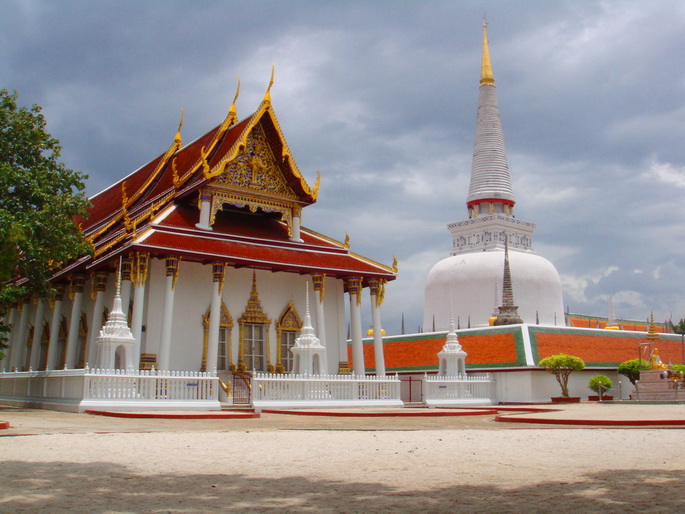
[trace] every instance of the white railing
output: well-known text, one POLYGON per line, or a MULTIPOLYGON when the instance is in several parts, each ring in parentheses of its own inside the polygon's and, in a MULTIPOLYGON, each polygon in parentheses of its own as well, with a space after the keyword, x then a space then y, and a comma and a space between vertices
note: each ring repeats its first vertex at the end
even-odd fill
POLYGON ((141 400, 209 400, 216 399, 218 394, 218 380, 216 376, 207 372, 141 370, 114 370, 92 369, 85 374, 84 399, 141 400))
POLYGON ((428 405, 435 404, 446 404, 493 403, 493 389, 494 382, 490 374, 469 374, 465 375, 446 377, 447 376, 425 375, 423 378, 423 387, 424 403, 428 405))
POLYGON ((121 408, 126 410, 147 408, 158 409, 181 408, 220 409, 218 394, 219 388, 218 377, 212 373, 185 371, 131 370, 110 370, 85 368, 43 371, 9 372, 0 372, 0 399, 18 404, 30 403, 50 408, 82 411, 88 408, 121 408))
POLYGON ((311 401, 318 403, 329 401, 356 402, 394 400, 400 400, 400 379, 396 376, 316 375, 292 375, 261 373, 255 373, 252 379, 252 396, 253 402, 266 401, 311 401))

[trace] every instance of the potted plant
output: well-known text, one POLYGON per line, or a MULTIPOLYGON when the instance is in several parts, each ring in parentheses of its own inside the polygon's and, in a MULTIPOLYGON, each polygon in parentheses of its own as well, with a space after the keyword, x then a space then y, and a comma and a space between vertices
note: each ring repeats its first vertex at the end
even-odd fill
POLYGON ((568 389, 568 380, 571 373, 577 371, 584 369, 585 365, 584 361, 578 357, 565 354, 557 354, 542 359, 538 364, 539 368, 544 368, 547 372, 554 375, 562 390, 562 397, 552 397, 552 402, 565 403, 576 403, 580 401, 580 397, 570 397, 568 389))
POLYGON ((598 395, 589 395, 587 400, 591 401, 613 400, 613 396, 603 394, 612 388, 612 381, 606 376, 602 375, 598 375, 591 378, 589 382, 588 387, 598 395))

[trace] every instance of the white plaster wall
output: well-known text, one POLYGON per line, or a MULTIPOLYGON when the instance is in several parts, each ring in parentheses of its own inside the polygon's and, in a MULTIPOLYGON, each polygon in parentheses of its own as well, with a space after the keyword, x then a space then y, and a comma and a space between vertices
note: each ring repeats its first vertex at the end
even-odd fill
MULTIPOLYGON (((202 317, 210 306, 213 283, 212 266, 197 263, 181 261, 175 290, 173 320, 171 335, 170 370, 177 370, 198 371, 201 366, 203 339, 202 317)), ((160 311, 163 306, 163 301, 160 305, 160 311)), ((161 318, 159 325, 161 331, 161 318)))
MULTIPOLYGON (((143 323, 145 331, 145 347, 144 352, 148 353, 159 354, 159 349, 166 280, 166 260, 151 258, 149 262, 147 279, 148 283, 145 300, 147 307, 143 323)), ((175 299, 175 309, 176 307, 176 302, 182 303, 182 298, 175 299)), ((173 360, 173 349, 171 356, 173 360)))
MULTIPOLYGON (((212 286, 212 266, 181 261, 179 276, 175 291, 174 314, 170 359, 170 368, 176 370, 198 370, 201 364, 203 337, 202 317, 210 307, 212 286)), ((300 316, 304 321, 306 285, 308 281, 310 296, 310 313, 315 320, 314 296, 311 276, 288 273, 276 273, 264 270, 256 270, 257 289, 262 307, 271 321, 269 329, 269 360, 272 365, 276 364, 277 350, 276 323, 291 300, 300 316)), ((239 348, 239 329, 238 320, 245 311, 252 287, 253 270, 227 267, 222 298, 235 324, 231 332, 232 363, 237 364, 239 348)), ((147 342, 145 352, 158 354, 161 329, 166 276, 164 259, 151 260, 146 298, 147 310, 145 325, 147 342)), ((336 372, 339 359, 338 342, 345 329, 343 294, 343 282, 327 277, 325 286, 324 307, 326 330, 328 370, 336 372)))
MULTIPOLYGON (((554 375, 538 369, 516 371, 496 372, 492 373, 496 380, 497 400, 501 402, 550 402, 552 397, 561 396, 561 389, 554 375)), ((612 390, 606 394, 613 395, 615 399, 627 399, 633 387, 628 378, 618 374, 614 371, 586 369, 571 374, 569 378, 569 395, 579 397, 583 400, 587 400, 588 396, 597 394, 589 389, 588 384, 591 378, 598 375, 604 375, 611 379, 613 386, 612 390), (619 380, 622 384, 619 388, 619 380)))

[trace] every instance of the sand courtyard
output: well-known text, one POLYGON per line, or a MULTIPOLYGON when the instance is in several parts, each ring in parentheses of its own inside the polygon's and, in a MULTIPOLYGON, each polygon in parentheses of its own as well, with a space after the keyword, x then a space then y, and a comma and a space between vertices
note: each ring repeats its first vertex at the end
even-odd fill
MULTIPOLYGON (((492 414, 457 417, 344 417, 304 416, 262 413, 259 419, 130 419, 0 407, 0 420, 10 421, 12 427, 0 431, 0 458, 2 469, 0 484, 0 512, 190 512, 568 512, 581 510, 593 512, 663 512, 685 508, 684 464, 682 457, 685 428, 588 427, 495 422, 492 414)), ((685 419, 685 405, 612 405, 580 404, 547 415, 554 418, 685 419)))

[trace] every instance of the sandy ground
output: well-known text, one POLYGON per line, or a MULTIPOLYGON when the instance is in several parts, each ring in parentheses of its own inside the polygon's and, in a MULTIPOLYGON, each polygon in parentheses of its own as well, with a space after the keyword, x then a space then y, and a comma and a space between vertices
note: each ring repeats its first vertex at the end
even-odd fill
MULTIPOLYGON (((17 409, 0 409, 0 419, 11 421, 12 428, 0 432, 0 512, 261 512, 265 511, 294 512, 569 512, 573 511, 650 512, 682 511, 685 506, 684 458, 685 429, 580 428, 492 422, 492 415, 461 418, 329 418, 268 414, 253 420, 135 420, 17 409)), ((627 418, 656 416, 667 419, 685 418, 685 406, 657 407, 641 406, 642 411, 617 410, 627 406, 597 406, 569 407, 564 417, 627 418)))

